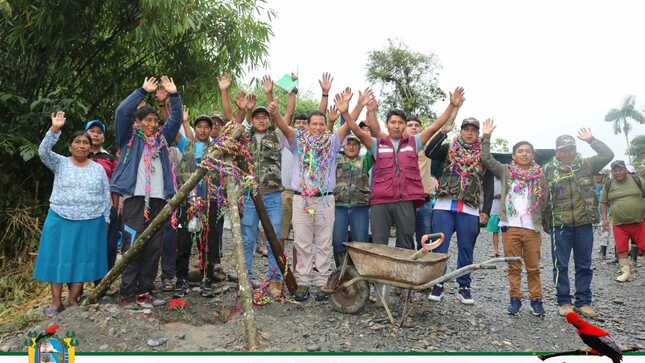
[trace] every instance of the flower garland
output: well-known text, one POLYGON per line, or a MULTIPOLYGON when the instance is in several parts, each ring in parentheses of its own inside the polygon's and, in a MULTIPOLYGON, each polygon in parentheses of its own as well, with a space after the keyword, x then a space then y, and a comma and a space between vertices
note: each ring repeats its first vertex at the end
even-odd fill
POLYGON ((332 146, 332 140, 335 134, 328 132, 318 135, 313 135, 303 129, 298 129, 295 134, 299 158, 300 185, 302 194, 305 198, 305 211, 311 215, 315 214, 315 210, 311 207, 307 207, 309 198, 326 194, 328 193, 327 177, 334 160, 332 146))
POLYGON ((453 172, 460 176, 460 182, 462 190, 466 188, 465 179, 477 172, 483 171, 483 167, 480 161, 481 157, 481 141, 478 137, 474 144, 466 144, 461 137, 455 137, 451 143, 448 152, 448 156, 451 163, 451 167, 453 172))
MULTIPOLYGON (((144 176, 144 218, 147 222, 151 219, 150 198, 152 187, 151 183, 152 173, 156 172, 152 164, 153 160, 159 159, 162 148, 166 150, 167 155, 169 155, 169 146, 164 136, 158 131, 150 137, 146 137, 142 129, 137 127, 134 131, 127 145, 127 151, 123 161, 126 162, 132 148, 136 136, 143 141, 143 146, 144 176)), ((168 168, 174 189, 177 190, 177 182, 173 167, 169 164, 168 168)), ((173 212, 171 216, 171 225, 173 229, 177 228, 178 222, 176 212, 173 212)))
MULTIPOLYGON (((539 210, 541 197, 542 198, 545 194, 543 183, 540 180, 544 174, 542 169, 537 163, 533 162, 531 166, 527 169, 522 169, 513 161, 509 167, 509 169, 512 180, 516 182, 513 187, 513 193, 520 193, 524 190, 528 189, 529 201, 532 201, 527 214, 531 215, 534 211, 539 210)), ((507 214, 514 216, 518 215, 518 212, 513 204, 511 194, 508 192, 506 199, 506 210, 507 214)))

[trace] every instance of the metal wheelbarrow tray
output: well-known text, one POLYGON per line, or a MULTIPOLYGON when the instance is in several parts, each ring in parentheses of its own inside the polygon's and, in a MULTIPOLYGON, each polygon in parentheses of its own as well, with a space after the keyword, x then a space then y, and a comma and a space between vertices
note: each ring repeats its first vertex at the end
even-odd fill
POLYGON ((433 280, 443 275, 449 256, 448 254, 440 253, 427 253, 418 259, 414 260, 411 256, 413 251, 406 249, 379 244, 356 242, 351 243, 346 243, 347 250, 351 258, 358 273, 363 277, 377 279, 394 281, 411 285, 421 285, 433 280))

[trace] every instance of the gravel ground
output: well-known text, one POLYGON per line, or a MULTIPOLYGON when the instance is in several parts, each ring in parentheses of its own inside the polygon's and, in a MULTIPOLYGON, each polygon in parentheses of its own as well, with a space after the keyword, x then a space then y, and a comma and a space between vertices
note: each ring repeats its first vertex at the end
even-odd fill
MULTIPOLYGON (((312 299, 304 303, 288 301, 257 307, 255 311, 263 351, 541 351, 561 351, 578 349, 583 346, 574 329, 558 316, 552 279, 550 244, 547 236, 543 234, 542 257, 542 281, 544 286, 546 317, 538 318, 531 315, 526 302, 518 316, 511 317, 505 312, 508 301, 505 267, 500 265, 497 269, 476 271, 473 275, 472 291, 476 302, 470 306, 463 305, 456 298, 457 284, 447 283, 445 299, 441 303, 429 302, 425 295, 417 295, 412 312, 404 328, 391 329, 383 308, 371 303, 358 315, 346 315, 333 311, 329 302, 317 302, 312 299)), ((162 306, 147 312, 131 312, 120 307, 115 296, 105 296, 99 305, 68 309, 51 321, 44 320, 21 332, 6 333, 0 340, 0 351, 23 351, 22 342, 27 331, 40 330, 52 322, 57 322, 63 331, 74 330, 80 342, 78 351, 244 351, 244 329, 236 303, 237 293, 234 283, 221 283, 215 288, 221 293, 210 299, 202 298, 196 291, 187 297, 189 306, 185 312, 169 312, 162 306)), ((642 346, 645 339, 642 296, 645 282, 638 272, 632 282, 624 284, 613 282, 618 266, 610 262, 613 256, 604 261, 594 252, 593 306, 601 315, 598 325, 608 330, 623 347, 642 346)), ((475 252, 477 262, 490 258, 490 235, 482 230, 475 252)), ((225 235, 225 246, 224 269, 233 273, 229 230, 225 235)), ((267 267, 265 258, 256 257, 256 276, 262 276, 267 267)), ((449 269, 456 265, 456 244, 453 239, 449 269)), ((394 318, 399 315, 398 296, 392 294, 394 318)), ((159 297, 170 298, 169 294, 158 293, 159 297)), ((523 289, 526 293, 525 279, 523 275, 523 289)))

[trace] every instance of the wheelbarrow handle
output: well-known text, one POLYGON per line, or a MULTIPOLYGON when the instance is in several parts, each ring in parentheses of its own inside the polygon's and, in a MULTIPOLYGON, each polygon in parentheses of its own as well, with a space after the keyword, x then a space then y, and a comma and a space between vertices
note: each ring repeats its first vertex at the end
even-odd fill
POLYGON ((429 234, 422 236, 421 241, 422 248, 414 253, 411 258, 412 260, 416 260, 426 253, 430 252, 438 247, 443 243, 445 239, 445 235, 442 233, 432 233, 434 234, 429 234), (427 241, 430 240, 434 240, 434 242, 428 244, 427 241))

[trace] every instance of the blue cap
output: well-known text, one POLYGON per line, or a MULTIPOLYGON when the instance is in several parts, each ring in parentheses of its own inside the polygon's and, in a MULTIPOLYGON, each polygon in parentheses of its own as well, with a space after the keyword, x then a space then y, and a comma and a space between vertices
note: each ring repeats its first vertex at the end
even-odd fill
POLYGON ((105 134, 106 130, 106 125, 103 123, 98 119, 94 119, 86 122, 85 129, 86 131, 95 126, 99 126, 105 134))

